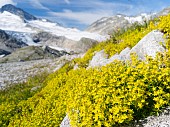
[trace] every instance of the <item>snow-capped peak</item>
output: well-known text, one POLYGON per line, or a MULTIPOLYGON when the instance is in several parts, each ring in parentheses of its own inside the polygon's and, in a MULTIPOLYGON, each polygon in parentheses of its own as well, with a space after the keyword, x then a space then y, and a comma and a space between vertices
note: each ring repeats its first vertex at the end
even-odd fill
POLYGON ((75 41, 79 41, 82 37, 93 39, 99 41, 107 40, 106 39, 106 37, 98 34, 86 32, 84 32, 74 28, 66 28, 61 26, 57 23, 51 22, 45 19, 27 20, 26 20, 15 14, 8 11, 4 11, 4 9, 0 14, 0 29, 8 31, 18 32, 29 33, 37 33, 41 31, 48 32, 57 36, 63 36, 67 38, 75 41))
POLYGON ((49 22, 40 20, 33 20, 28 22, 30 26, 35 27, 33 28, 41 29, 43 31, 51 33, 58 36, 64 36, 69 39, 73 40, 78 41, 83 37, 93 39, 98 41, 102 41, 106 39, 107 38, 98 34, 86 32, 84 32, 74 28, 65 28, 61 26, 60 26, 56 23, 49 22))
POLYGON ((30 14, 19 8, 18 8, 11 4, 7 4, 3 6, 2 5, 1 12, 3 13, 5 11, 9 12, 20 17, 21 18, 25 20, 34 20, 38 19, 34 16, 30 14))
POLYGON ((129 23, 136 23, 134 22, 143 23, 145 21, 146 21, 150 20, 153 15, 151 13, 151 15, 144 13, 140 14, 139 16, 133 17, 127 17, 129 16, 123 17, 127 20, 128 20, 129 23))
POLYGON ((24 23, 24 22, 20 17, 11 13, 7 11, 2 12, 4 13, 0 13, 0 29, 4 30, 13 31, 22 32, 26 32, 33 33, 34 31, 30 28, 25 26, 28 24, 24 23))

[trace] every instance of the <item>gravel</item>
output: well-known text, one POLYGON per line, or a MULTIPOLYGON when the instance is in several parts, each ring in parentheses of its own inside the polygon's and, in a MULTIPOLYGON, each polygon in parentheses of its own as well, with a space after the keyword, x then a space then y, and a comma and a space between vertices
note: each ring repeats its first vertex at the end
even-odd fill
POLYGON ((75 58, 80 57, 81 57, 81 53, 80 55, 66 55, 59 58, 53 59, 48 59, 36 60, 24 62, 20 62, 4 63, 0 64, 0 88, 4 88, 7 84, 12 84, 24 82, 30 77, 42 72, 46 71, 49 72, 53 72, 57 70, 63 66, 67 61, 70 61, 75 58))

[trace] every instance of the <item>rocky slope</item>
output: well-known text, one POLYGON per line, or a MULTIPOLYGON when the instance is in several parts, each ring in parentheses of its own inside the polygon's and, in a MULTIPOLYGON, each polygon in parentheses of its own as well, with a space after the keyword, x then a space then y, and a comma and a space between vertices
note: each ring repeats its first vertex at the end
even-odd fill
MULTIPOLYGON (((9 31, 1 31, 1 36, 0 47, 4 47, 0 51, 0 55, 8 55, 5 57, 0 59, 0 62, 13 62, 11 63, 0 64, 0 85, 2 88, 6 85, 12 83, 16 83, 26 81, 28 77, 32 76, 36 74, 44 71, 48 71, 50 72, 55 71, 59 68, 66 62, 72 60, 73 58, 80 57, 79 55, 68 55, 69 53, 80 52, 85 52, 89 48, 98 43, 95 39, 96 36, 91 38, 86 38, 86 36, 90 37, 97 34, 86 33, 87 32, 81 33, 77 37, 76 33, 79 33, 80 31, 73 29, 67 29, 63 28, 57 24, 40 19, 35 18, 30 15, 24 15, 25 12, 19 9, 19 11, 9 5, 2 10, 2 15, 10 18, 16 15, 20 17, 15 17, 16 19, 26 25, 26 28, 23 24, 21 31, 13 31, 14 26, 13 28, 12 24, 10 29, 5 26, 5 28, 1 23, 0 27, 9 31), (59 29, 64 33, 58 33, 55 30, 59 29), (47 27, 42 27, 44 24, 48 24, 47 27), (11 10, 13 11, 11 13, 5 12, 11 10), (68 30, 69 35, 65 35, 68 30), (44 60, 39 60, 39 59, 47 58, 44 60), (17 13, 13 13, 14 10, 17 13), (48 59, 50 58, 56 58, 54 59, 48 59), (24 19, 26 21, 21 21, 24 19), (54 27, 54 32, 52 29, 54 27), (86 34, 85 36, 82 34, 86 34)), ((147 35, 141 40, 138 43, 138 44, 131 49, 127 47, 120 54, 116 54, 109 58, 104 52, 104 50, 97 52, 93 57, 89 64, 89 67, 103 66, 112 62, 117 59, 120 60, 125 60, 125 61, 130 59, 130 53, 136 52, 140 60, 145 60, 145 55, 153 56, 154 58, 157 52, 161 52, 165 50, 164 44, 165 40, 164 41, 163 35, 160 31, 154 30, 147 35)), ((129 26, 136 21, 143 22, 143 19, 147 17, 144 14, 144 18, 142 16, 136 17, 128 17, 121 15, 109 18, 104 18, 91 25, 91 28, 88 28, 88 31, 93 32, 98 32, 101 34, 109 34, 113 31, 115 31, 119 28, 124 28, 129 26)), ((136 126, 152 127, 162 126, 166 127, 170 126, 170 116, 169 109, 166 109, 165 113, 161 114, 157 117, 149 117, 145 120, 141 120, 136 126)), ((63 127, 70 127, 68 115, 66 116, 60 126, 63 127)), ((99 36, 98 40, 103 39, 103 36, 99 36)))
POLYGON ((164 9, 158 13, 157 12, 157 16, 159 16, 166 15, 170 13, 170 7, 164 9))
POLYGON ((143 24, 144 23, 153 17, 155 15, 140 14, 142 15, 134 17, 130 17, 123 15, 117 15, 110 17, 105 17, 98 20, 89 26, 85 31, 98 33, 104 35, 110 34, 108 35, 112 35, 114 31, 115 32, 122 29, 125 29, 131 26, 136 22, 137 23, 143 24))
MULTIPOLYGON (((116 54, 108 58, 108 55, 102 50, 98 52, 96 52, 92 59, 89 63, 89 65, 87 69, 97 67, 101 67, 113 62, 114 60, 118 60, 125 61, 130 60, 130 54, 135 52, 140 60, 145 60, 146 56, 146 55, 150 56, 154 58, 158 52, 164 52, 165 50, 165 46, 164 34, 157 30, 153 30, 155 31, 152 31, 144 37, 131 49, 128 47, 123 50, 122 51, 120 54, 116 54)), ((128 126, 126 127, 169 127, 170 125, 170 112, 169 108, 166 108, 163 112, 157 116, 149 116, 149 117, 139 121, 140 122, 135 122, 128 126)), ((67 114, 60 125, 60 127, 70 127, 70 125, 69 116, 68 118, 67 114)))
POLYGON ((17 62, 22 61, 23 63, 23 61, 38 60, 42 59, 57 58, 65 55, 69 55, 68 54, 66 51, 62 50, 58 50, 51 48, 47 46, 26 46, 28 47, 24 47, 17 50, 13 52, 9 55, 0 59, 0 63, 11 62, 17 62))
POLYGON ((136 16, 128 17, 130 16, 123 15, 119 14, 121 15, 117 15, 110 17, 104 17, 91 24, 86 30, 86 31, 91 32, 98 33, 102 35, 111 35, 115 32, 122 29, 125 29, 131 26, 135 23, 137 23, 141 24, 145 23, 149 20, 154 18, 157 17, 169 14, 170 12, 170 8, 166 8, 161 11, 157 13, 150 14, 146 14, 144 13, 140 15, 136 16))
POLYGON ((0 30, 0 48, 1 52, 0 55, 6 55, 16 50, 17 49, 21 48, 25 46, 27 46, 27 44, 26 44, 22 41, 21 40, 17 40, 17 39, 12 37, 5 32, 6 31, 0 30))
POLYGON ((3 88, 7 85, 9 84, 13 84, 18 83, 25 82, 28 78, 45 71, 50 72, 56 71, 57 70, 61 67, 67 62, 70 61, 75 58, 80 57, 83 55, 81 54, 77 55, 66 55, 59 58, 51 59, 33 60, 29 61, 5 63, 1 63, 0 66, 0 87, 3 88))
POLYGON ((59 36, 53 35, 47 32, 41 32, 37 34, 32 35, 34 36, 32 37, 34 42, 39 44, 40 45, 48 45, 55 48, 59 47, 67 51, 68 52, 74 52, 81 53, 87 51, 89 48, 98 43, 96 40, 91 39, 83 37, 78 41, 74 41, 63 36, 59 36))

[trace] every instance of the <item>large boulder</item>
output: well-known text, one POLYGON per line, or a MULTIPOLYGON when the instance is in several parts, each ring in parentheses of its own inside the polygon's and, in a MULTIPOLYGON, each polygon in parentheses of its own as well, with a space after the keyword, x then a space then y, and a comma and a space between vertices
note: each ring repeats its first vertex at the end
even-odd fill
POLYGON ((128 47, 126 48, 119 53, 121 54, 118 54, 118 53, 109 58, 108 59, 108 55, 103 51, 105 50, 102 50, 96 53, 95 54, 92 59, 89 63, 89 66, 87 67, 98 67, 105 66, 107 64, 111 63, 115 60, 125 60, 126 58, 126 54, 130 52, 130 48, 128 47))
POLYGON ((164 34, 157 30, 153 30, 143 38, 131 49, 128 47, 123 50, 122 50, 120 54, 116 54, 109 58, 108 58, 107 54, 105 54, 104 50, 102 50, 96 53, 95 54, 92 59, 89 63, 89 67, 96 67, 105 66, 105 65, 110 63, 114 61, 115 60, 121 60, 123 61, 130 60, 130 54, 135 53, 138 57, 139 60, 145 60, 146 56, 150 56, 154 58, 156 56, 157 52, 161 52, 165 51, 165 43, 164 34))
POLYGON ((136 44, 130 51, 126 56, 126 59, 130 59, 130 54, 132 53, 136 53, 139 59, 141 60, 145 60, 146 55, 153 57, 155 57, 157 52, 161 52, 165 51, 165 43, 164 34, 157 30, 153 30, 153 31, 149 33, 136 44))
POLYGON ((105 54, 104 50, 102 50, 100 51, 95 53, 95 54, 92 59, 89 63, 89 67, 93 67, 102 66, 106 64, 107 63, 107 59, 108 55, 106 54, 105 54))
POLYGON ((60 127, 70 127, 70 121, 68 115, 66 115, 62 122, 61 121, 60 127))

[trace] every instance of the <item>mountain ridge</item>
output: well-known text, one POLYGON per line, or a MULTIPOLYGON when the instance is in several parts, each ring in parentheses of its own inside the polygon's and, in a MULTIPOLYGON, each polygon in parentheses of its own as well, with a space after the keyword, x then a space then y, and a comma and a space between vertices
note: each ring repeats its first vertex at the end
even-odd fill
MULTIPOLYGON (((0 10, 0 29, 4 31, 6 35, 10 38, 15 38, 16 41, 25 43, 28 46, 47 46, 52 47, 56 50, 60 48, 64 49, 62 50, 67 50, 67 52, 76 52, 78 53, 87 51, 87 49, 96 44, 97 41, 102 41, 106 39, 106 37, 98 34, 87 32, 81 31, 77 29, 67 28, 64 27, 60 25, 56 22, 52 22, 46 19, 44 19, 38 18, 28 13, 22 9, 18 8, 13 5, 8 4, 3 6, 0 10)), ((4 55, 8 54, 3 51, 8 51, 4 46, 4 49, 1 49, 3 52, 0 53, 5 53, 4 55)))
POLYGON ((140 15, 132 16, 128 16, 123 14, 119 14, 107 17, 103 17, 94 22, 88 26, 85 30, 86 31, 91 32, 98 33, 102 35, 109 35, 107 34, 111 35, 119 29, 119 30, 128 28, 129 27, 133 25, 131 24, 137 23, 139 24, 148 23, 146 22, 157 17, 169 14, 170 12, 170 7, 166 7, 168 8, 165 8, 161 11, 160 12, 147 14, 148 13, 141 13, 140 15))
POLYGON ((109 35, 107 34, 111 35, 115 32, 117 32, 117 31, 122 29, 126 29, 131 26, 135 23, 142 24, 146 22, 147 22, 154 17, 155 17, 155 14, 149 14, 151 15, 144 13, 140 14, 142 15, 134 16, 130 16, 122 15, 120 14, 108 17, 104 17, 96 21, 90 25, 86 29, 86 31, 91 32, 100 33, 98 34, 105 35, 109 35))
POLYGON ((5 11, 7 11, 13 14, 17 15, 23 19, 30 20, 35 20, 39 19, 25 11, 20 8, 18 8, 15 6, 11 4, 7 4, 3 6, 2 6, 0 10, 1 10, 1 14, 2 13, 5 11))

